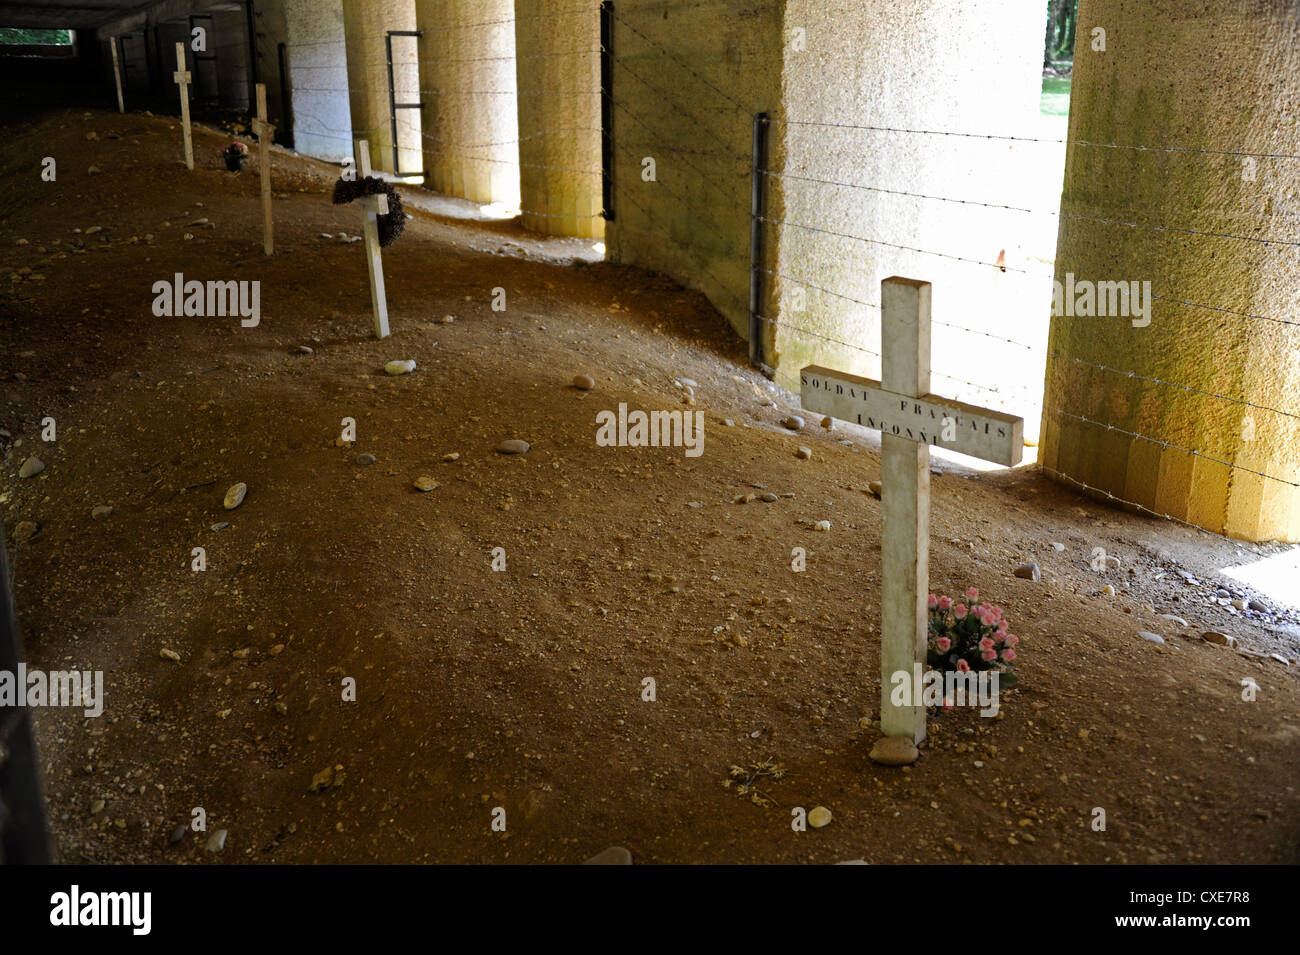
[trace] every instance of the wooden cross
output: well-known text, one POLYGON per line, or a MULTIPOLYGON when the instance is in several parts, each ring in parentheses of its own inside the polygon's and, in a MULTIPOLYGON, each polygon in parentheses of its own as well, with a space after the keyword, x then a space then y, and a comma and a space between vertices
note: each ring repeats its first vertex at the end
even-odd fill
POLYGON ((174 82, 178 84, 180 91, 181 114, 185 153, 186 169, 193 170, 194 166, 192 137, 190 119, 188 85, 191 81, 191 72, 185 69, 185 45, 182 41, 175 44, 177 59, 177 69, 174 73, 174 82))
POLYGON ((266 90, 265 84, 257 83, 256 88, 257 117, 252 121, 252 127, 259 140, 259 166, 264 232, 264 251, 267 256, 272 255, 274 250, 272 208, 270 148, 275 126, 267 121, 266 90))
POLYGON ((119 113, 124 113, 124 101, 121 70, 119 53, 120 37, 115 36, 110 39, 110 43, 118 109, 119 113))
POLYGON ((925 709, 918 699, 910 706, 894 706, 891 700, 892 676, 902 670, 911 682, 914 663, 925 664, 928 632, 929 445, 943 447, 1011 467, 1019 463, 1023 453, 1023 419, 930 394, 931 284, 893 276, 882 282, 882 380, 878 382, 811 365, 801 371, 801 401, 805 408, 882 432, 882 651, 881 728, 885 737, 872 752, 872 758, 887 761, 883 751, 892 749, 895 763, 900 747, 885 740, 901 738, 908 743, 900 748, 915 757, 914 745, 926 738, 925 709))
MULTIPOLYGON (((387 195, 380 194, 363 196, 359 200, 363 209, 363 235, 371 288, 372 310, 376 337, 382 339, 389 336, 389 328, 384 278, 377 224, 378 215, 387 215, 389 209, 387 195)), ((366 139, 358 139, 354 148, 358 165, 357 174, 359 178, 369 177, 372 173, 368 143, 366 139)))

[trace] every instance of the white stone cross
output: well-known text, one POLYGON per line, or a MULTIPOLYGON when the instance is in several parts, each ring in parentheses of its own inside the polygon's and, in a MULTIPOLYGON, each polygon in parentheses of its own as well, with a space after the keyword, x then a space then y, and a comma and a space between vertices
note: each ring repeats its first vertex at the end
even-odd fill
POLYGON ((925 664, 928 632, 929 445, 942 447, 1008 466, 1019 464, 1023 453, 1023 419, 930 394, 931 284, 895 276, 882 281, 882 382, 810 365, 801 371, 801 401, 805 408, 882 432, 882 649, 881 728, 884 735, 871 756, 881 762, 910 762, 926 733, 925 708, 918 699, 910 706, 894 706, 891 700, 892 676, 902 670, 911 682, 914 663, 925 664))
MULTIPOLYGON (((372 310, 376 338, 383 339, 389 336, 389 327, 381 252, 378 234, 377 217, 389 213, 388 199, 385 194, 363 196, 359 200, 363 209, 363 235, 371 288, 372 310)), ((356 174, 360 179, 372 175, 368 141, 359 138, 355 143, 355 154, 358 166, 356 174)))
POLYGON ((185 44, 181 42, 176 42, 177 68, 173 75, 175 83, 179 85, 186 167, 190 170, 194 169, 193 151, 188 92, 188 85, 192 79, 190 71, 185 69, 185 44))
POLYGON ((274 250, 273 231, 271 167, 270 149, 275 127, 267 121, 266 86, 259 82, 256 86, 256 96, 257 116, 252 122, 252 127, 259 140, 259 168, 264 230, 264 251, 267 256, 272 255, 274 250))

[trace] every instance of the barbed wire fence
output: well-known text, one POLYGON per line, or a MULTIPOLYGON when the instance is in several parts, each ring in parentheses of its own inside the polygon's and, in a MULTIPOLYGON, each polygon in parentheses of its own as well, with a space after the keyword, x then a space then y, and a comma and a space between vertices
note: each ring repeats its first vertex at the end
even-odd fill
MULTIPOLYGON (((1118 150, 1191 162, 1296 163, 1300 157, 1289 153, 1181 145, 1107 142, 894 124, 845 122, 754 112, 747 104, 674 51, 669 37, 655 30, 653 12, 589 3, 531 16, 449 22, 439 26, 446 33, 512 27, 521 21, 587 15, 600 42, 551 51, 499 53, 453 58, 468 76, 489 72, 474 67, 494 62, 507 82, 448 87, 419 85, 421 103, 456 101, 459 109, 498 114, 531 98, 588 98, 585 113, 602 118, 600 124, 571 123, 475 142, 408 127, 407 144, 417 135, 422 156, 577 177, 602 202, 585 218, 613 220, 621 207, 662 236, 672 236, 687 221, 702 239, 677 247, 685 274, 728 312, 750 318, 751 356, 762 366, 762 341, 791 340, 809 355, 835 358, 851 353, 878 370, 879 300, 861 280, 866 255, 891 255, 1016 284, 1018 298, 1042 303, 1040 320, 1010 333, 998 321, 978 323, 941 311, 932 322, 945 330, 943 355, 960 357, 977 347, 993 361, 1041 370, 1047 361, 1063 362, 1120 381, 1139 381, 1150 388, 1203 398, 1238 409, 1300 422, 1300 411, 1062 352, 1049 343, 1046 293, 1056 278, 1051 246, 1046 256, 996 257, 979 248, 854 228, 855 213, 873 199, 911 203, 915 210, 963 210, 1021 218, 1042 234, 1059 235, 1062 223, 1073 222, 1210 242, 1249 244, 1284 257, 1300 255, 1300 238, 1251 233, 1260 218, 1245 210, 1212 210, 1217 217, 1245 222, 1242 228, 1203 228, 1157 219, 1169 210, 1132 209, 1117 218, 989 195, 970 195, 857 177, 823 147, 832 136, 852 155, 897 148, 899 142, 945 142, 969 151, 994 146, 1063 155, 1066 149, 1118 150), (515 66, 535 59, 590 62, 591 86, 518 87, 515 66), (652 193, 641 180, 618 174, 643 155, 667 158, 679 174, 655 178, 652 193), (557 140, 576 163, 520 161, 519 148, 538 140, 557 140), (665 117, 696 132, 689 145, 664 135, 665 117), (728 196, 749 192, 750 208, 723 208, 705 194, 728 196), (790 301, 793 289, 817 296, 816 309, 793 308, 790 301), (784 163, 770 164, 768 136, 777 131, 784 163), (808 255, 773 257, 772 249, 789 242, 808 255), (802 275, 794 261, 834 265, 802 275), (637 56, 617 55, 624 40, 636 43, 637 56), (831 170, 819 168, 823 156, 830 156, 831 170)), ((1029 375, 1011 383, 985 380, 940 356, 931 374, 950 383, 958 400, 978 399, 1014 413, 1106 431, 1294 488, 1297 480, 1249 467, 1207 450, 1145 434, 1066 408, 1029 375)), ((1162 288, 1149 296, 1174 315, 1269 325, 1295 337, 1293 347, 1300 348, 1300 319, 1259 314, 1162 288)), ((295 106, 295 124, 348 155, 358 137, 386 142, 394 127, 389 117, 367 129, 342 128, 295 106)), ((1045 465, 1043 472, 1117 504, 1197 528, 1190 522, 1100 489, 1045 465)), ((292 91, 349 97, 354 89, 293 83, 292 91)), ((524 208, 519 213, 540 218, 583 218, 578 213, 524 208)), ((288 45, 290 51, 346 46, 343 39, 288 45)), ((1300 214, 1277 210, 1267 217, 1277 223, 1300 224, 1300 214)), ((365 64, 379 87, 386 63, 365 64)), ((311 76, 309 66, 295 69, 295 77, 311 76)), ((383 36, 364 36, 365 44, 382 43, 383 36)), ((1188 209, 1190 219, 1207 210, 1188 209)))

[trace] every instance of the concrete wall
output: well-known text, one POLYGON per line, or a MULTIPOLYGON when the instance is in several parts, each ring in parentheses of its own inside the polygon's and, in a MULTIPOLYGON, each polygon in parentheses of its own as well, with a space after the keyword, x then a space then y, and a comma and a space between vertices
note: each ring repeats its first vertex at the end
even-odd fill
MULTIPOLYGON (((395 172, 387 61, 386 31, 416 29, 415 0, 344 0, 343 6, 347 44, 347 59, 352 128, 355 136, 366 136, 369 142, 372 168, 395 172)), ((420 102, 420 88, 416 37, 393 37, 394 84, 399 102, 420 102)), ((397 110, 400 169, 405 172, 420 172, 423 163, 420 110, 397 110)))
POLYGON ((416 22, 423 35, 420 42, 420 73, 425 105, 423 116, 425 184, 433 190, 483 203, 517 203, 519 197, 518 130, 514 57, 515 41, 512 0, 416 0, 416 22))
POLYGON ((785 177, 768 183, 783 199, 786 223, 768 291, 768 309, 779 309, 780 325, 768 348, 780 382, 796 388, 799 368, 814 362, 875 378, 880 378, 880 282, 893 274, 933 283, 932 369, 937 393, 1024 416, 1029 434, 1036 432, 1051 276, 1062 159, 1060 146, 942 135, 955 132, 1031 137, 1037 136, 1044 24, 1043 5, 987 0, 790 0, 786 21, 784 94, 788 123, 774 123, 772 140, 785 177), (795 224, 867 239, 863 241, 810 231, 795 224), (1038 210, 1034 215, 995 208, 998 204, 1038 210), (1003 250, 1008 270, 992 267, 1003 250), (872 188, 817 184, 807 179, 872 188))
POLYGON ((291 102, 286 102, 282 94, 282 80, 278 52, 278 43, 288 43, 287 31, 282 0, 258 0, 254 7, 255 17, 255 46, 257 58, 257 80, 266 86, 269 118, 277 127, 275 142, 287 142, 291 132, 291 102))
POLYGON ((1135 327, 1125 318, 1058 318, 1052 322, 1050 348, 1064 357, 1048 364, 1040 460, 1047 471, 1211 530, 1249 539, 1300 540, 1300 495, 1291 483, 1300 483, 1300 353, 1296 327, 1265 318, 1295 321, 1300 213, 1292 159, 1246 158, 1236 153, 1296 155, 1300 150, 1300 46, 1295 4, 1191 0, 1175 4, 1145 0, 1081 0, 1058 271, 1093 280, 1149 280, 1157 297, 1149 327, 1135 327), (1183 147, 1173 152, 1087 146, 1083 142, 1183 147), (1106 52, 1091 51, 1091 30, 1106 29, 1106 52), (1167 229, 1234 234, 1245 238, 1207 237, 1167 229))
POLYGON ((211 33, 208 38, 208 48, 216 57, 218 96, 222 107, 237 109, 247 109, 249 105, 248 65, 249 47, 245 14, 243 10, 220 10, 213 13, 211 33))
POLYGON ((618 3, 614 35, 615 220, 605 226, 609 258, 667 273, 688 286, 702 290, 742 336, 748 336, 748 305, 752 115, 778 108, 781 96, 783 3, 778 0, 722 0, 707 6, 694 1, 624 0, 618 3), (643 181, 643 159, 655 160, 657 182, 643 181))
POLYGON ((515 30, 522 224, 533 231, 596 238, 603 237, 601 169, 600 22, 597 4, 576 11, 571 0, 516 0, 515 30))

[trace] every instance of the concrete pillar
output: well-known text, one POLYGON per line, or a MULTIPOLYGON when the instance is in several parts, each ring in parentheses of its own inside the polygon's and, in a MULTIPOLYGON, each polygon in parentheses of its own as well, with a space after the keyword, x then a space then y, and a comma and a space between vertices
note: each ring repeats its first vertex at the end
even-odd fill
POLYGON ((255 8, 258 36, 259 78, 267 87, 269 113, 279 128, 276 137, 279 142, 286 126, 290 127, 294 149, 305 154, 337 162, 352 156, 352 135, 342 0, 258 0, 255 8), (279 45, 284 43, 290 103, 282 102, 279 45))
MULTIPOLYGON (((386 37, 387 31, 412 31, 416 29, 415 0, 343 0, 352 126, 354 136, 365 136, 370 143, 371 163, 374 169, 395 172, 386 37)), ((416 37, 393 37, 394 84, 398 102, 421 102, 416 37)), ((420 110, 396 110, 400 169, 405 172, 419 172, 423 165, 420 110)))
POLYGON ((424 95, 424 157, 425 185, 436 191, 482 203, 516 204, 519 197, 518 132, 514 55, 515 35, 512 0, 416 0, 416 23, 421 32, 419 69, 424 95))
POLYGON ((705 293, 741 336, 747 336, 750 227, 750 163, 753 113, 777 110, 781 104, 781 85, 783 0, 722 0, 708 5, 691 0, 617 0, 614 36, 615 221, 606 224, 608 258, 663 272, 705 293), (655 181, 647 181, 649 166, 653 162, 655 181))
POLYGON ((603 238, 601 169, 599 15, 595 2, 585 9, 575 9, 572 0, 516 0, 515 30, 522 224, 533 231, 563 235, 603 238))
POLYGON ((1043 138, 1038 130, 1044 19, 1043 5, 955 0, 789 0, 785 24, 783 97, 787 122, 772 126, 774 164, 789 177, 768 180, 783 209, 780 246, 766 281, 765 314, 779 316, 777 327, 765 324, 767 363, 777 369, 777 382, 797 390, 798 370, 812 363, 880 379, 880 281, 895 275, 933 283, 932 387, 940 394, 1037 421, 1047 329, 1041 306, 1049 288, 1064 147, 1050 144, 944 135, 954 133, 1043 138), (993 207, 1001 205, 1033 209, 1033 214, 993 207), (1007 271, 994 267, 1003 251, 1007 271))
POLYGON ((1295 5, 1239 0, 1190 0, 1173 8, 1140 0, 1080 0, 1057 281, 1149 281, 1156 299, 1147 326, 1126 317, 1057 317, 1052 322, 1047 376, 1040 461, 1046 472, 1231 537, 1300 541, 1300 428, 1300 328, 1279 321, 1295 322, 1300 205, 1295 194, 1296 161, 1239 154, 1300 154, 1300 48, 1295 5), (1195 235, 1186 230, 1227 234, 1236 238, 1195 235))

